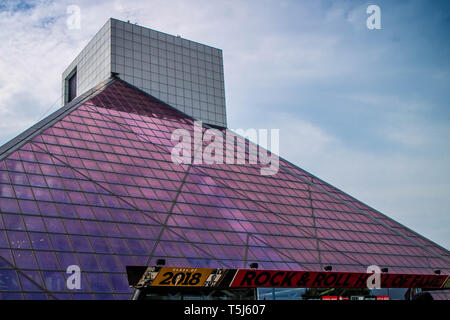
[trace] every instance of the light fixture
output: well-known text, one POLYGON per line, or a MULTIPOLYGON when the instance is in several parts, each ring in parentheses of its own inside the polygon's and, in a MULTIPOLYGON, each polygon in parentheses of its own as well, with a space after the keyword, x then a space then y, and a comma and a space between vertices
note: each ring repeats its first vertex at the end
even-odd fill
POLYGON ((158 259, 156 263, 157 263, 157 266, 164 266, 166 263, 165 259, 158 259))
POLYGON ((251 263, 250 266, 251 269, 258 269, 258 263, 251 263))
POLYGON ((332 271, 333 267, 332 269, 332 266, 328 265, 329 266, 325 266, 324 269, 326 271, 332 271))
POLYGON ((381 271, 384 273, 388 273, 389 269, 386 267, 385 268, 381 268, 381 271))
POLYGON ((441 273, 441 270, 440 269, 436 269, 435 271, 434 269, 434 273, 438 275, 442 274, 441 273))

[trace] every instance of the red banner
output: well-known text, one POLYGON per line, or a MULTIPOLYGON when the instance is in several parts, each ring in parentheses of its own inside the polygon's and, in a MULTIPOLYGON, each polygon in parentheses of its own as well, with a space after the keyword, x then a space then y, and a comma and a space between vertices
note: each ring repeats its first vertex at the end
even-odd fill
MULTIPOLYGON (((239 268, 229 287, 275 287, 336 288, 367 288, 367 279, 374 274, 368 273, 353 273, 331 272, 314 272, 292 271, 244 270, 239 268)), ((391 274, 383 273, 381 276, 381 288, 441 288, 445 283, 448 275, 427 275, 391 274)))

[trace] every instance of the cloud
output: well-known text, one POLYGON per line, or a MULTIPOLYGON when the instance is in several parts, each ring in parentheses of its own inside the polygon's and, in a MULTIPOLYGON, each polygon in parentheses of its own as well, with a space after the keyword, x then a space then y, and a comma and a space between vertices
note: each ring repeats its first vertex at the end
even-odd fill
MULTIPOLYGON (((51 2, 43 2, 38 5, 19 5, 10 2, 8 6, 19 9, 7 11, 0 11, 0 40, 3 44, 0 48, 0 84, 0 135, 2 143, 18 134, 37 121, 50 106, 57 108, 61 100, 60 77, 64 65, 68 63, 68 57, 73 57, 75 46, 69 41, 71 37, 66 26, 65 7, 51 2)), ((74 37, 79 47, 79 37, 74 37)))

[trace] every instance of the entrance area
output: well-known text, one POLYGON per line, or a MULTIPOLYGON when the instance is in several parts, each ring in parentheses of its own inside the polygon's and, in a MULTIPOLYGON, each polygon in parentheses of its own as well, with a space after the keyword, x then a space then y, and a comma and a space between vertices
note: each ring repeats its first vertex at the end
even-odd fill
POLYGON ((152 287, 141 290, 136 300, 253 300, 257 299, 256 288, 237 288, 233 289, 229 288, 225 289, 207 288, 186 288, 152 287))

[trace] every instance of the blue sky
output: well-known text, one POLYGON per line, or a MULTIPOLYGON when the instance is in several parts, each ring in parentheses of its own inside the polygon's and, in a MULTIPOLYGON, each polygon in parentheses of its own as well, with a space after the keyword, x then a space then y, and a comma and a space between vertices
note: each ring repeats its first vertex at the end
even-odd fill
POLYGON ((280 152, 282 156, 445 247, 450 249, 450 105, 450 43, 448 39, 450 28, 450 1, 274 1, 268 0, 248 1, 9 1, 0 0, 0 132, 1 145, 34 123, 50 109, 54 110, 59 106, 61 73, 109 17, 132 21, 145 26, 223 49, 229 128, 280 128, 280 152), (381 9, 381 30, 369 30, 366 26, 366 7, 376 3, 381 9), (81 7, 81 30, 68 30, 66 7, 74 4, 81 7))

